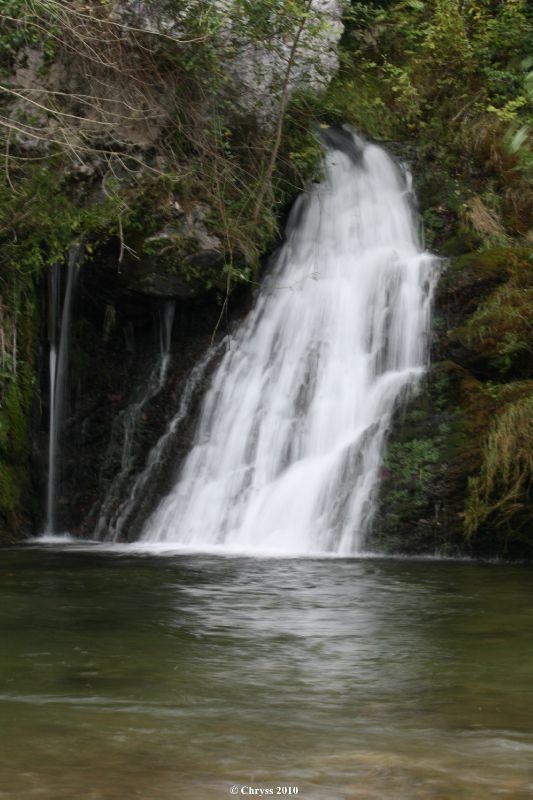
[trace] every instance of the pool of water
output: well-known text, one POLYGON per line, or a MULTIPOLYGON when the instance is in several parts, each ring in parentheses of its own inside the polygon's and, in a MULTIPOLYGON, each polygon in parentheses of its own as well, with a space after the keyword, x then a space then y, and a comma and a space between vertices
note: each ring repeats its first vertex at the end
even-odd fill
POLYGON ((266 789, 309 800, 366 799, 533 798, 533 575, 530 567, 438 561, 307 559, 285 560, 186 554, 159 556, 63 547, 30 547, 0 551, 0 721, 1 729, 0 798, 56 800, 204 800, 237 796, 267 796, 266 789))

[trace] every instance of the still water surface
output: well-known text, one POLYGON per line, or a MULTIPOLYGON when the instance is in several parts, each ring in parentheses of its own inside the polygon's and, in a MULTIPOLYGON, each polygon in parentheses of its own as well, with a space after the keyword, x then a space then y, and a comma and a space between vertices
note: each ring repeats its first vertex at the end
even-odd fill
POLYGON ((437 799, 533 798, 533 575, 529 567, 429 561, 229 558, 215 555, 156 556, 42 547, 0 552, 0 719, 1 731, 0 798, 58 800, 202 800, 231 797, 230 787, 298 787, 301 800, 354 798, 437 799))

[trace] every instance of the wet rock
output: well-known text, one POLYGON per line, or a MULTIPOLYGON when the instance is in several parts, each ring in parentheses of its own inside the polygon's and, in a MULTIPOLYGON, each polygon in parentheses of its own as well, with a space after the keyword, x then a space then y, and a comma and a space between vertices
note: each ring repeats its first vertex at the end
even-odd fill
POLYGON ((483 529, 468 537, 465 530, 465 516, 472 483, 482 470, 489 435, 495 421, 516 401, 531 395, 533 383, 527 378, 530 373, 531 330, 524 305, 531 302, 532 265, 525 250, 518 248, 491 248, 450 260, 445 267, 437 292, 433 330, 433 362, 420 387, 419 394, 397 413, 390 433, 381 481, 379 506, 369 546, 389 552, 454 554, 467 553, 485 556, 531 557, 531 545, 519 514, 510 517, 505 531, 500 530, 495 519, 487 519, 483 529))

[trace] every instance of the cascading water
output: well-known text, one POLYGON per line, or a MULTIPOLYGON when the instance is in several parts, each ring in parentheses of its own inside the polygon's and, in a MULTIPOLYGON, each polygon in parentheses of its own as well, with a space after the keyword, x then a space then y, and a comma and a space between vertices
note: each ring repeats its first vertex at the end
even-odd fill
POLYGON ((142 537, 145 542, 172 543, 201 548, 218 545, 230 550, 257 549, 285 553, 314 553, 351 554, 361 550, 372 519, 378 486, 381 455, 394 409, 419 379, 425 364, 432 291, 437 275, 436 259, 421 250, 410 204, 408 180, 383 150, 346 133, 328 136, 324 182, 314 186, 297 202, 288 224, 286 241, 252 311, 215 374, 204 403, 194 445, 184 463, 176 486, 148 521, 142 537))
POLYGON ((120 468, 109 487, 99 512, 95 533, 95 538, 106 538, 114 541, 119 537, 122 527, 120 521, 124 502, 124 498, 135 467, 136 447, 136 437, 147 405, 164 387, 169 367, 172 333, 175 311, 175 301, 167 301, 159 308, 159 357, 148 377, 146 385, 142 387, 140 395, 115 421, 112 441, 117 435, 122 437, 120 468))
POLYGON ((128 492, 128 497, 117 508, 107 528, 105 540, 116 541, 131 527, 132 522, 142 513, 145 503, 149 504, 152 494, 151 490, 157 482, 165 465, 167 450, 172 444, 174 438, 187 418, 190 411, 191 404, 195 398, 209 368, 225 344, 225 338, 218 345, 209 349, 205 355, 190 372, 181 393, 178 410, 168 425, 166 430, 149 452, 144 468, 139 472, 128 492))
POLYGON ((67 267, 67 276, 61 316, 60 317, 61 294, 61 267, 56 263, 51 269, 49 281, 49 317, 48 321, 50 349, 49 354, 49 439, 45 534, 53 534, 57 532, 57 500, 59 480, 60 433, 63 416, 68 368, 68 355, 70 343, 70 332, 73 290, 77 271, 83 251, 83 244, 77 244, 70 248, 67 267))

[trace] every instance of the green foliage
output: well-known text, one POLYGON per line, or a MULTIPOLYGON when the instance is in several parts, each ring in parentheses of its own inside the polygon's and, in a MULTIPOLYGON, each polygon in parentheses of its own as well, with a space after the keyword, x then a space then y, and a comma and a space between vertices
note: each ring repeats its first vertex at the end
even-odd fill
POLYGON ((52 264, 64 262, 69 248, 74 241, 84 238, 88 249, 117 230, 117 215, 119 208, 113 198, 100 202, 89 202, 80 196, 77 184, 70 184, 58 167, 62 162, 58 159, 47 164, 21 168, 12 166, 6 180, 0 184, 0 362, 0 529, 14 526, 13 520, 20 512, 19 505, 28 485, 28 421, 35 392, 34 364, 39 318, 35 295, 42 271, 52 264))
POLYGON ((78 195, 75 185, 69 186, 68 181, 61 171, 61 161, 19 171, 11 169, 9 182, 0 183, 0 219, 5 220, 0 231, 2 269, 0 284, 4 289, 13 279, 21 286, 28 286, 35 275, 48 265, 63 261, 70 245, 77 237, 97 238, 108 233, 111 227, 116 227, 117 201, 107 199, 103 202, 87 202, 78 195))
POLYGON ((493 423, 482 452, 483 460, 479 475, 471 478, 465 516, 465 530, 468 538, 486 532, 486 524, 490 521, 492 531, 497 528, 506 548, 513 539, 528 542, 528 532, 527 527, 531 508, 533 479, 533 394, 508 405, 493 423))
POLYGON ((463 325, 450 331, 448 337, 450 341, 460 343, 465 350, 465 356, 471 368, 481 375, 492 375, 501 380, 526 374, 530 366, 529 356, 533 348, 533 336, 530 322, 533 299, 533 264, 526 251, 500 248, 464 257, 458 260, 452 275, 458 276, 466 291, 470 284, 476 291, 477 306, 463 325), (487 293, 487 286, 492 290, 487 293))
POLYGON ((523 95, 518 98, 516 102, 521 101, 517 107, 528 112, 524 119, 517 119, 517 113, 513 114, 511 124, 506 132, 505 141, 507 150, 511 156, 516 156, 518 160, 518 167, 526 179, 531 179, 533 175, 533 152, 531 146, 531 129, 533 125, 533 114, 531 110, 533 103, 533 57, 529 57, 522 62, 521 66, 524 70, 523 95))
POLYGON ((387 502, 393 505, 409 506, 409 514, 415 514, 427 505, 427 496, 433 477, 433 469, 440 456, 439 450, 434 440, 429 438, 423 439, 412 439, 408 441, 391 443, 387 449, 384 465, 384 469, 394 474, 395 486, 387 495, 387 502))
POLYGON ((329 89, 324 110, 336 120, 347 121, 374 137, 398 140, 415 139, 428 160, 435 162, 460 178, 465 186, 471 181, 476 160, 495 168, 507 186, 518 178, 508 176, 518 162, 525 175, 530 157, 527 141, 531 116, 527 57, 532 33, 531 11, 525 0, 502 0, 498 2, 447 0, 405 2, 401 0, 386 3, 374 1, 367 3, 352 2, 342 43, 341 64, 338 76, 329 89), (501 153, 496 162, 496 151, 503 148, 502 124, 509 126, 507 158, 501 153), (481 125, 491 130, 489 148, 484 147, 485 133, 475 128, 481 125))
MULTIPOLYGON (((75 49, 90 84, 93 72, 97 82, 87 90, 97 95, 102 85, 117 86, 117 117, 132 113, 162 115, 158 102, 151 108, 156 94, 165 96, 168 122, 157 144, 159 181, 149 182, 143 174, 136 192, 157 183, 153 204, 146 202, 148 220, 165 219, 159 208, 159 195, 172 185, 172 192, 181 199, 191 195, 211 207, 209 227, 224 243, 228 263, 239 257, 238 274, 248 279, 256 275, 262 253, 276 240, 279 213, 317 170, 319 154, 316 137, 310 132, 310 121, 316 110, 317 96, 294 95, 287 110, 287 92, 293 56, 312 62, 315 56, 304 37, 314 36, 314 48, 329 29, 329 11, 311 11, 309 0, 263 0, 259 3, 240 0, 225 5, 205 0, 161 0, 147 5, 142 17, 150 22, 151 30, 144 33, 139 28, 135 9, 124 9, 124 15, 109 17, 114 5, 90 1, 84 8, 83 26, 79 26, 79 9, 65 2, 34 2, 29 8, 19 0, 9 0, 0 13, 9 19, 5 47, 15 55, 30 41, 43 47, 43 26, 56 44, 59 65, 68 64, 75 49), (242 94, 250 95, 251 86, 239 83, 239 57, 253 55, 254 45, 265 62, 277 63, 279 71, 271 84, 272 108, 267 110, 268 124, 262 124, 241 105, 242 94), (121 71, 130 76, 137 94, 122 100, 124 89, 116 75, 121 71), (131 22, 133 34, 120 31, 131 22), (277 135, 278 117, 282 124, 280 141, 277 135)), ((32 96, 16 107, 16 114, 24 115, 25 134, 32 136, 35 129, 46 140, 58 125, 66 142, 60 158, 74 152, 82 163, 86 158, 85 146, 95 146, 95 153, 102 145, 79 124, 80 96, 60 91, 50 103, 44 95, 37 113, 31 108, 32 96)), ((126 236, 136 227, 135 190, 125 198, 120 220, 126 236)), ((114 128, 110 129, 120 147, 128 148, 128 140, 120 141, 114 128)), ((105 119, 109 107, 105 101, 98 111, 105 119)), ((113 159, 107 151, 104 158, 113 173, 113 159)), ((262 64, 258 64, 258 86, 262 85, 262 64)), ((16 146, 18 132, 11 133, 16 146)))
MULTIPOLYGON (((5 525, 19 509, 20 500, 27 486, 28 478, 27 462, 29 457, 28 422, 31 404, 34 392, 33 355, 38 320, 34 303, 33 293, 27 292, 18 302, 16 323, 18 336, 17 347, 19 361, 15 373, 12 362, 4 362, 0 378, 0 538, 5 525)), ((5 307, 3 318, 5 323, 5 307)))
POLYGON ((512 372, 520 362, 532 352, 533 340, 530 321, 533 302, 533 289, 521 287, 508 283, 494 291, 486 302, 481 305, 469 319, 467 325, 456 333, 457 338, 486 361, 493 370, 504 376, 512 372))
MULTIPOLYGON (((28 19, 32 14, 26 0, 3 0, 0 9, 2 30, 0 34, 0 74, 8 75, 15 63, 16 58, 20 51, 26 48, 38 48, 42 51, 46 62, 52 60, 55 52, 54 39, 57 32, 52 28, 47 29, 40 26, 29 24, 28 19)), ((36 9, 44 8, 44 4, 40 2, 33 2, 36 9)))
MULTIPOLYGON (((95 244, 117 230, 117 215, 120 209, 115 198, 108 198, 101 202, 93 202, 79 196, 77 185, 71 185, 60 170, 59 162, 11 170, 7 181, 0 183, 0 218, 2 222, 0 229, 0 292, 5 310, 3 320, 5 341, 10 339, 9 324, 15 325, 20 311, 32 296, 34 285, 43 269, 55 263, 64 263, 69 248, 73 242, 81 238, 87 240, 87 246, 90 250, 95 244)), ((2 382, 0 378, 0 399, 2 396, 2 382)), ((1 366, 5 374, 6 363, 1 366)))

